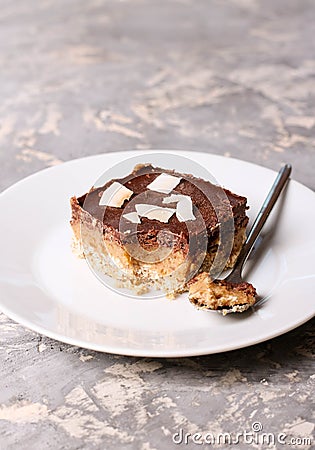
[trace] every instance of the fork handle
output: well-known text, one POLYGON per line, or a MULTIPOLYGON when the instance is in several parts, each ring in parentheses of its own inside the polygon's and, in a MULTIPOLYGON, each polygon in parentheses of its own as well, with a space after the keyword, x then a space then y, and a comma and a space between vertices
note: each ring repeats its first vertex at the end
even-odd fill
POLYGON ((285 164, 280 170, 264 202, 251 228, 246 240, 238 257, 235 265, 229 277, 230 278, 233 274, 241 275, 242 268, 249 255, 252 248, 257 238, 276 202, 288 179, 290 175, 292 168, 290 164, 285 164))

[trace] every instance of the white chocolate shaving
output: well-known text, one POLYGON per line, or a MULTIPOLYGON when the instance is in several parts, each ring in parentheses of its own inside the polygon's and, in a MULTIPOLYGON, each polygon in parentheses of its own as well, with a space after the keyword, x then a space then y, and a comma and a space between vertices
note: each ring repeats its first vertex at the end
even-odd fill
POLYGON ((191 201, 191 200, 190 196, 185 195, 181 194, 172 194, 168 197, 166 197, 163 199, 163 203, 166 204, 173 203, 177 203, 182 200, 186 200, 186 199, 191 201))
POLYGON ((157 220, 164 223, 167 223, 176 210, 172 208, 163 207, 155 205, 145 204, 137 204, 139 205, 135 205, 136 210, 139 216, 149 218, 147 219, 153 220, 157 220))
POLYGON ((121 207, 125 200, 129 200, 129 199, 134 192, 124 186, 118 182, 113 182, 103 193, 99 203, 100 206, 121 207))
POLYGON ((176 212, 176 216, 180 222, 184 222, 192 220, 195 220, 196 218, 193 213, 192 207, 192 203, 190 200, 190 202, 186 200, 182 200, 177 203, 176 212))
POLYGON ((181 180, 181 178, 173 176, 168 174, 162 173, 150 183, 147 187, 148 189, 159 192, 168 194, 178 185, 181 180))
POLYGON ((192 201, 190 196, 188 196, 180 194, 172 194, 172 195, 163 199, 163 203, 169 204, 170 203, 177 203, 176 210, 176 215, 177 219, 181 222, 185 222, 191 220, 195 220, 196 218, 193 213, 193 206, 192 201))
POLYGON ((137 213, 138 212, 132 212, 125 214, 121 217, 123 217, 127 220, 133 223, 141 223, 141 221, 137 213))

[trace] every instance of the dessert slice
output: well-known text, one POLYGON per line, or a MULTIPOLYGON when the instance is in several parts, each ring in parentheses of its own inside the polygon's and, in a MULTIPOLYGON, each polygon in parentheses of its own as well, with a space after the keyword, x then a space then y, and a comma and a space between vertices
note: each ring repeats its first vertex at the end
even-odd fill
POLYGON ((137 165, 130 174, 124 178, 111 180, 101 187, 93 188, 86 195, 71 198, 73 241, 73 247, 78 256, 85 257, 93 269, 99 274, 104 274, 117 280, 119 286, 136 290, 139 294, 151 287, 170 293, 186 289, 186 283, 199 271, 209 271, 214 264, 222 269, 233 267, 245 239, 245 232, 248 221, 246 214, 246 198, 235 194, 208 181, 189 175, 148 165, 137 165))
POLYGON ((192 304, 199 309, 208 310, 216 310, 221 311, 224 315, 235 312, 242 312, 246 310, 254 304, 256 300, 256 290, 253 285, 247 282, 233 283, 222 280, 212 280, 208 273, 203 272, 194 277, 189 283, 189 299, 192 304))

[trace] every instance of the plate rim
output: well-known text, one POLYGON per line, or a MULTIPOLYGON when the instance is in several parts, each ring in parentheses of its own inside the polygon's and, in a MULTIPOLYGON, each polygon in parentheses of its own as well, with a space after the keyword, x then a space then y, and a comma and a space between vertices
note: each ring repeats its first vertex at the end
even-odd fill
MULTIPOLYGON (((250 344, 248 341, 235 344, 224 344, 224 348, 218 344, 215 348, 211 350, 204 348, 192 350, 191 348, 187 350, 183 349, 179 350, 155 350, 146 348, 138 349, 125 347, 119 344, 114 348, 110 349, 110 344, 107 348, 105 344, 97 344, 70 337, 61 333, 55 332, 30 322, 2 305, 0 299, 0 310, 10 319, 32 331, 46 336, 57 341, 98 352, 129 356, 165 358, 170 357, 187 357, 223 353, 256 345, 278 337, 299 327, 315 317, 315 313, 312 312, 297 322, 288 326, 283 326, 267 336, 251 339, 250 344)), ((61 166, 79 163, 84 160, 105 157, 109 155, 128 155, 133 154, 133 156, 149 153, 178 153, 184 156, 205 155, 222 160, 228 159, 228 160, 246 164, 258 168, 269 171, 270 173, 277 174, 275 170, 238 158, 226 157, 222 155, 206 152, 197 151, 160 149, 147 149, 145 150, 128 150, 102 153, 71 159, 55 166, 44 168, 29 175, 14 183, 5 189, 0 194, 0 198, 10 191, 18 188, 30 179, 46 172, 50 172, 61 166)), ((312 189, 293 179, 290 180, 304 190, 309 191, 313 194, 315 193, 312 189)))
MULTIPOLYGON (((108 155, 124 154, 135 153, 144 154, 148 152, 157 153, 167 153, 194 154, 206 155, 220 159, 245 163, 256 168, 258 167, 276 175, 278 172, 275 170, 256 163, 239 158, 233 157, 229 157, 215 153, 190 150, 168 149, 129 149, 131 150, 126 150, 98 153, 94 155, 90 155, 63 161, 59 164, 38 170, 28 175, 13 183, 0 192, 0 197, 12 189, 16 187, 21 183, 23 183, 29 179, 45 172, 54 171, 58 167, 78 162, 83 160, 96 158, 100 157, 104 157, 108 155)), ((294 172, 294 164, 292 164, 292 172, 290 176, 290 183, 292 182, 309 191, 315 195, 315 191, 313 189, 298 181, 291 177, 294 172)))
POLYGON ((10 319, 14 321, 18 324, 35 333, 40 334, 59 342, 93 351, 94 351, 116 355, 137 357, 160 358, 181 358, 197 356, 201 356, 224 353, 254 346, 261 343, 277 338, 298 328, 314 318, 315 314, 311 314, 305 321, 304 319, 297 324, 295 324, 288 328, 284 326, 279 330, 268 337, 261 338, 253 341, 250 343, 244 343, 235 345, 225 346, 225 349, 217 349, 210 351, 205 349, 201 350, 188 351, 182 350, 180 352, 176 351, 165 350, 162 352, 150 350, 126 349, 122 347, 118 348, 113 351, 104 348, 104 345, 92 343, 87 343, 83 341, 53 332, 42 327, 35 325, 30 326, 27 321, 21 320, 17 320, 19 316, 14 313, 7 313, 6 308, 2 308, 0 304, 0 312, 2 312, 10 319))

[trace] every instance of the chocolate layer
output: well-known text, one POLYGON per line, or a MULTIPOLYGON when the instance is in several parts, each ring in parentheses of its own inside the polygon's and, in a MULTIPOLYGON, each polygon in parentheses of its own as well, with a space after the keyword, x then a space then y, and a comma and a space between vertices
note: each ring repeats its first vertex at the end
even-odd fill
MULTIPOLYGON (((166 231, 178 236, 179 240, 186 243, 192 235, 197 235, 206 229, 209 238, 209 247, 219 235, 219 224, 223 224, 233 219, 235 229, 246 226, 248 219, 246 215, 246 198, 235 194, 212 183, 189 175, 185 175, 172 171, 146 165, 144 166, 136 166, 132 173, 124 178, 112 180, 101 187, 93 189, 88 193, 78 198, 78 205, 103 224, 105 230, 109 228, 116 231, 118 237, 123 240, 123 236, 119 232, 120 221, 124 213, 134 211, 134 203, 146 203, 176 208, 175 204, 162 204, 163 199, 168 195, 148 190, 147 186, 161 173, 167 173, 182 178, 180 182, 174 189, 176 193, 190 196, 193 204, 193 210, 196 220, 187 223, 179 221, 174 213, 167 224, 157 220, 141 219, 141 223, 137 225, 137 233, 139 241, 145 246, 156 246, 157 234, 161 231, 166 231), (100 206, 99 202, 103 193, 115 180, 133 191, 133 196, 120 208, 100 206)), ((125 222, 125 227, 129 224, 125 222)))

